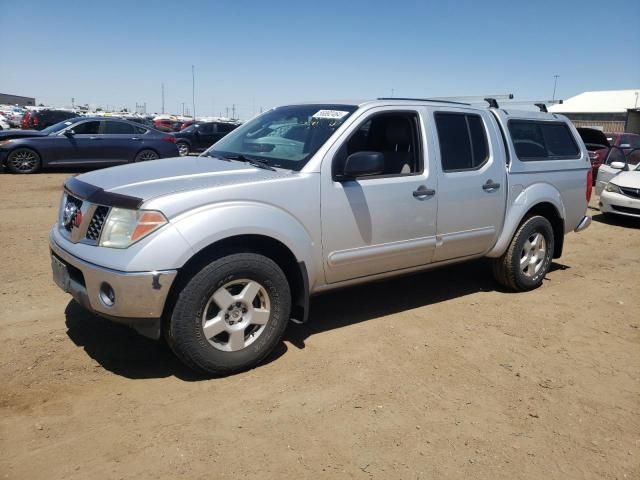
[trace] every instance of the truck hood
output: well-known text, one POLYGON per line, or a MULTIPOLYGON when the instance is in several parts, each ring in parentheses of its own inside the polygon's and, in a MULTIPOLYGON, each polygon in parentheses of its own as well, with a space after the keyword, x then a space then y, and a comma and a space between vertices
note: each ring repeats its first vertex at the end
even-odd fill
POLYGON ((611 183, 621 187, 630 188, 640 188, 640 171, 630 171, 626 172, 622 172, 617 175, 612 179, 611 178, 611 183))
POLYGON ((111 193, 135 197, 143 202, 159 196, 189 190, 193 190, 245 183, 251 183, 291 176, 291 172, 287 170, 272 171, 255 167, 238 161, 228 161, 200 155, 199 157, 182 157, 163 159, 103 169, 79 175, 77 180, 111 193))

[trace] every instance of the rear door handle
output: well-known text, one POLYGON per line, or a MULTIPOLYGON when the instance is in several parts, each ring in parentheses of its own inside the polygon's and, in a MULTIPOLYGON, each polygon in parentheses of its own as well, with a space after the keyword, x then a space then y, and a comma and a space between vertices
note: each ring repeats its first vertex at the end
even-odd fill
POLYGON ((92 136, 88 138, 91 140, 99 140, 102 138, 98 137, 92 136))
POLYGON ((495 183, 490 179, 481 187, 486 191, 494 191, 500 188, 500 183, 495 183))
POLYGON ((138 141, 141 139, 137 137, 133 137, 132 139, 131 137, 131 140, 138 141))
POLYGON ((413 195, 414 197, 419 199, 423 199, 427 197, 435 195, 436 191, 434 189, 430 189, 423 185, 420 185, 417 190, 413 191, 413 195))

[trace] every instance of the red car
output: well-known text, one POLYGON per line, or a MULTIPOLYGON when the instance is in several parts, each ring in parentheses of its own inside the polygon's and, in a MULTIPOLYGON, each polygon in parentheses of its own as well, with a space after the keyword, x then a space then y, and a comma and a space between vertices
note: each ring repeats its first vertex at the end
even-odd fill
POLYGON ((31 111, 27 110, 24 114, 22 119, 21 128, 24 129, 29 129, 30 127, 30 123, 31 111))
POLYGON ((157 119, 153 121, 155 129, 165 132, 169 132, 173 131, 173 124, 176 122, 170 119, 157 119))
POLYGON ((597 129, 581 127, 577 129, 588 151, 592 166, 594 182, 597 177, 597 173, 599 168, 607 158, 609 152, 612 147, 619 147, 627 157, 627 161, 631 164, 636 164, 639 162, 640 152, 637 148, 640 148, 640 135, 629 133, 604 133, 597 129))

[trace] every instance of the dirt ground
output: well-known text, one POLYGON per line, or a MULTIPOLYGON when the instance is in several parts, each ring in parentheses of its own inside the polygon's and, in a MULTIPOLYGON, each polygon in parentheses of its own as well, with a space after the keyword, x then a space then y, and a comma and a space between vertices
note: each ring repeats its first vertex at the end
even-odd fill
POLYGON ((475 262, 315 297, 309 325, 291 325, 279 350, 267 363, 247 373, 219 379, 200 378, 185 368, 161 345, 83 311, 51 282, 46 233, 55 220, 62 182, 70 173, 46 173, 32 176, 0 175, 0 243, 3 253, 0 280, 0 477, 25 479, 210 478, 282 479, 287 478, 421 479, 440 478, 511 479, 640 479, 640 222, 607 221, 593 208, 594 223, 585 233, 567 236, 564 256, 555 263, 542 288, 522 295, 501 291, 493 281, 486 261, 475 262))

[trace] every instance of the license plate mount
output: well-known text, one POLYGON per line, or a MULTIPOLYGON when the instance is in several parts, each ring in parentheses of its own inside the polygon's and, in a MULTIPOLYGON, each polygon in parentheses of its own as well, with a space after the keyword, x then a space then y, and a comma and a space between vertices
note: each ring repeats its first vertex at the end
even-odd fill
POLYGON ((53 255, 51 255, 51 259, 53 278, 54 282, 65 292, 69 292, 70 288, 70 279, 68 269, 66 264, 61 261, 53 255))

